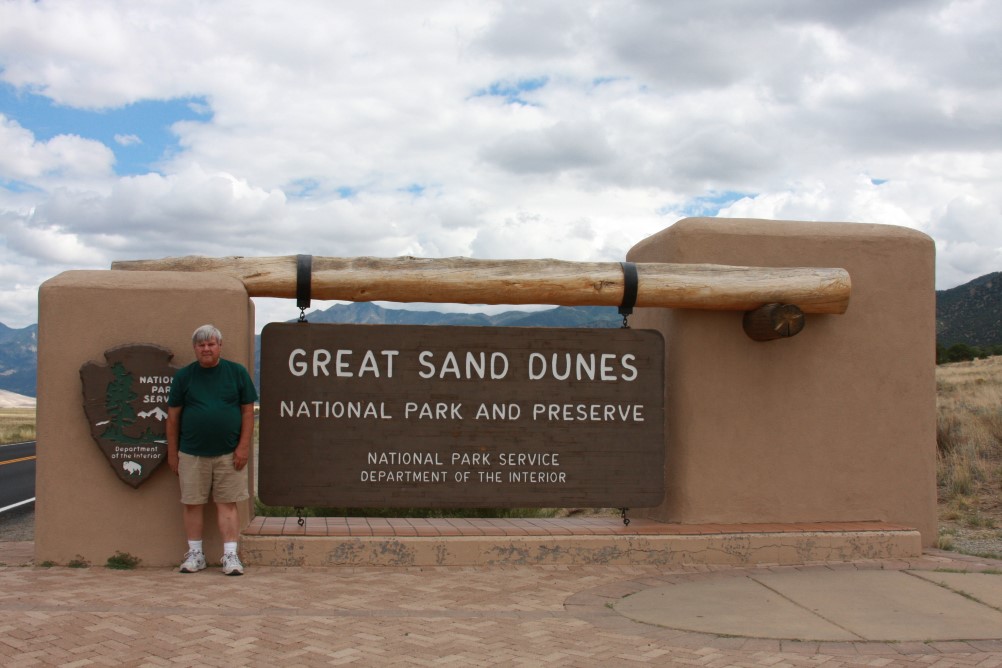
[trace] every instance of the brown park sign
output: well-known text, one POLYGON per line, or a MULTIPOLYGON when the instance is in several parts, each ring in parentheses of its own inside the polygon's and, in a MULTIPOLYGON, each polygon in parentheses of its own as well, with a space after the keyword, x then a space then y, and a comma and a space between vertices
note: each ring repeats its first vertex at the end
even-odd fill
POLYGON ((664 494, 664 340, 657 331, 624 329, 500 328, 272 323, 262 332, 259 493, 268 505, 355 507, 650 507, 662 502, 664 494))
POLYGON ((81 366, 80 373, 83 386, 84 410, 89 423, 92 436, 118 477, 134 488, 145 482, 166 457, 166 434, 167 400, 173 375, 177 369, 169 364, 173 354, 169 349, 150 344, 129 344, 107 350, 104 354, 108 364, 89 362, 81 366))

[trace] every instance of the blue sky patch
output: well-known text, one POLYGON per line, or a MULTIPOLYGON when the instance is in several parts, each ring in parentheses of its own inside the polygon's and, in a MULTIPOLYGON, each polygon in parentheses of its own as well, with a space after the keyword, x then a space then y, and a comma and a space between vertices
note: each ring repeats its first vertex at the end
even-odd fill
POLYGON ((627 80, 629 77, 617 76, 606 76, 602 77, 597 77, 592 80, 592 84, 594 87, 598 87, 602 85, 627 80))
POLYGON ((686 216, 716 216, 720 210, 746 197, 754 197, 756 193, 747 193, 735 191, 726 191, 720 192, 712 191, 707 194, 691 199, 682 206, 681 213, 686 216))
POLYGON ((879 186, 883 184, 888 182, 888 179, 875 178, 871 178, 870 180, 872 185, 879 186))
POLYGON ((206 122, 212 119, 207 100, 199 97, 164 100, 144 100, 119 108, 94 111, 58 105, 45 96, 19 91, 9 84, 0 83, 0 112, 34 134, 36 140, 44 142, 58 135, 74 135, 101 142, 114 152, 116 159, 115 171, 119 175, 136 175, 156 171, 155 166, 158 161, 179 149, 177 138, 169 129, 173 123, 184 120, 206 122))
POLYGON ((285 195, 292 198, 304 199, 317 197, 321 198, 333 196, 343 199, 348 199, 358 194, 360 188, 348 186, 333 187, 329 184, 324 184, 320 179, 311 177, 304 177, 289 182, 282 188, 285 195))
POLYGON ((538 104, 527 101, 522 94, 540 89, 548 83, 549 77, 543 76, 537 78, 521 79, 513 83, 508 81, 498 81, 491 83, 488 87, 477 90, 472 97, 500 97, 508 104, 516 104, 524 106, 538 106, 538 104))
POLYGON ((43 192, 41 189, 21 181, 14 181, 0 180, 0 189, 1 189, 14 193, 43 192))
POLYGON ((308 197, 317 194, 320 188, 320 184, 317 179, 309 178, 301 178, 291 182, 283 189, 285 194, 291 197, 302 198, 308 197))

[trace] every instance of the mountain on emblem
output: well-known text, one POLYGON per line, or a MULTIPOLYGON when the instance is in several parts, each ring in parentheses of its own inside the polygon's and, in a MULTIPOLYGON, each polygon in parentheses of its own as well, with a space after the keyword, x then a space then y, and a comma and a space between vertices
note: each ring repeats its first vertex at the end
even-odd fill
POLYGON ((142 411, 138 413, 138 417, 143 418, 152 417, 159 421, 164 421, 167 417, 167 412, 158 407, 148 411, 142 411))
POLYGON ((166 409, 171 380, 177 368, 168 364, 174 355, 170 350, 151 344, 128 344, 104 351, 107 364, 88 362, 80 368, 84 399, 84 411, 89 423, 92 436, 120 480, 135 488, 144 482, 166 458, 166 409))

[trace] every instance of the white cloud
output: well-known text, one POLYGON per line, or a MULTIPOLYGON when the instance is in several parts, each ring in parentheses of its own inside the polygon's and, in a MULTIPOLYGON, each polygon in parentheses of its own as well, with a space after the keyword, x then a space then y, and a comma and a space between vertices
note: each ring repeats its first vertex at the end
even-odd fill
POLYGON ((115 156, 108 148, 99 142, 71 135, 61 134, 43 142, 37 141, 32 133, 15 121, 0 113, 0 145, 3 149, 0 153, 0 179, 27 182, 44 187, 50 187, 57 184, 77 182, 86 182, 111 176, 115 156))
POLYGON ((552 126, 541 130, 528 130, 502 136, 482 151, 482 158, 513 173, 526 174, 553 174, 567 170, 596 168, 608 163, 613 157, 613 152, 604 135, 603 128, 596 124, 571 124, 560 122, 552 126))
POLYGON ((42 262, 52 264, 64 264, 81 267, 94 267, 96 261, 92 250, 82 243, 76 235, 54 226, 30 226, 19 222, 4 227, 7 248, 20 255, 34 258, 42 262))
POLYGON ((113 136, 116 143, 122 146, 128 146, 142 144, 141 138, 134 134, 122 135, 124 134, 117 134, 113 136))
MULTIPOLYGON (((0 120, 0 250, 15 274, 0 272, 0 322, 25 325, 22 290, 63 269, 164 255, 283 255, 306 251, 319 255, 549 257, 572 260, 620 260, 632 245, 691 211, 722 206, 720 215, 890 223, 926 231, 937 240, 940 288, 998 269, 1002 120, 1002 3, 972 0, 646 2, 543 0, 539 2, 341 3, 306 0, 291 8, 271 2, 164 0, 155 3, 46 1, 0 3, 0 80, 68 107, 106 110, 139 101, 193 98, 208 107, 202 119, 172 124, 179 145, 150 174, 116 177, 113 149, 66 127, 36 137, 11 107, 0 120)), ((129 130, 108 141, 118 149, 140 141, 129 130)))

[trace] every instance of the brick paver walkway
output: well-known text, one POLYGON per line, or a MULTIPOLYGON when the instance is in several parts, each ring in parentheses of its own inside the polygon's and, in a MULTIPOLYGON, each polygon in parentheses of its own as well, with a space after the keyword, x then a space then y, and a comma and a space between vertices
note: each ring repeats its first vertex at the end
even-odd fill
MULTIPOLYGON (((611 604, 632 592, 678 580, 736 576, 741 569, 692 568, 667 572, 656 567, 590 566, 585 567, 312 569, 254 568, 241 578, 226 578, 215 568, 188 576, 165 569, 113 571, 100 566, 82 569, 0 566, 0 666, 323 666, 340 664, 426 666, 619 666, 642 665, 736 666, 1002 666, 1002 641, 927 643, 805 643, 696 634, 637 623, 616 613, 611 604)), ((803 569, 854 568, 987 570, 1002 568, 1002 563, 934 552, 911 562, 866 562, 798 567, 803 569)))

